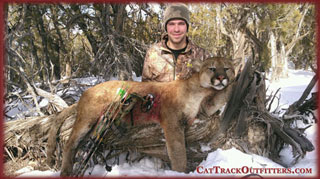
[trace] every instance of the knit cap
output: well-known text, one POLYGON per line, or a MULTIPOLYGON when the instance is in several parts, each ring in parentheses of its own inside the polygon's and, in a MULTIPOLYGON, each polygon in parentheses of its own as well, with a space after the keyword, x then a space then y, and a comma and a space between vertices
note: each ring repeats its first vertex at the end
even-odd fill
POLYGON ((168 22, 169 21, 173 19, 181 19, 185 21, 187 25, 188 28, 189 24, 190 18, 190 13, 186 5, 182 3, 173 3, 169 5, 164 12, 163 23, 163 27, 167 32, 166 26, 168 22))

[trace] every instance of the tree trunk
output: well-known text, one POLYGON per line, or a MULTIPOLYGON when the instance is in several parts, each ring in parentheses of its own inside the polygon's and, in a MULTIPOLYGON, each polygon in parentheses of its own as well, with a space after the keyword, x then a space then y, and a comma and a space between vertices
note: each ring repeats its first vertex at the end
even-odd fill
POLYGON ((125 13, 126 12, 125 9, 126 5, 124 4, 116 4, 112 5, 112 6, 114 13, 115 18, 114 22, 114 26, 115 32, 119 32, 120 34, 121 35, 122 35, 124 26, 125 18, 126 18, 125 13))
MULTIPOLYGON (((271 61, 273 62, 272 66, 275 66, 272 72, 271 81, 276 80, 277 80, 282 77, 288 77, 288 59, 295 45, 304 37, 308 34, 308 32, 301 35, 302 25, 304 21, 305 16, 309 9, 309 5, 305 5, 303 11, 302 16, 298 24, 295 34, 290 42, 285 46, 285 44, 280 40, 279 39, 280 50, 278 51, 274 54, 274 52, 270 52, 277 56, 277 60, 275 61, 271 61)), ((277 43, 277 39, 272 39, 274 35, 273 31, 270 35, 271 38, 271 43, 277 43)), ((275 50, 277 49, 272 49, 275 50)))
POLYGON ((279 77, 279 74, 277 73, 278 69, 277 71, 278 56, 277 49, 276 45, 277 45, 276 41, 275 32, 271 31, 270 34, 271 54, 271 64, 272 74, 271 81, 277 81, 279 77))
MULTIPOLYGON (((229 37, 232 42, 233 51, 233 55, 232 58, 235 59, 241 59, 239 65, 238 63, 235 67, 236 74, 237 73, 244 67, 245 61, 245 54, 244 56, 245 51, 246 41, 245 34, 241 29, 245 24, 246 23, 245 21, 241 21, 237 24, 235 28, 232 32, 228 32, 225 27, 223 21, 221 17, 221 11, 219 7, 216 8, 217 16, 219 22, 221 33, 229 37)), ((241 19, 246 19, 244 18, 247 14, 247 12, 243 12, 241 19)))
POLYGON ((288 57, 285 52, 285 47, 283 43, 281 41, 281 49, 280 56, 281 54, 280 60, 281 60, 280 62, 282 71, 281 72, 280 77, 283 78, 288 78, 288 57))

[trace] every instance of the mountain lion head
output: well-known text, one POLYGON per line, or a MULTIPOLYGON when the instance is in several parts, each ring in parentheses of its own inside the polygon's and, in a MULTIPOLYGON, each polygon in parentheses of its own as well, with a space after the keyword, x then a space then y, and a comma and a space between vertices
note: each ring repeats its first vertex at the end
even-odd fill
POLYGON ((225 89, 229 84, 229 83, 233 81, 235 77, 234 67, 232 61, 229 59, 218 57, 213 57, 206 59, 202 64, 200 70, 200 85, 205 88, 209 88, 211 87, 219 91, 225 89))

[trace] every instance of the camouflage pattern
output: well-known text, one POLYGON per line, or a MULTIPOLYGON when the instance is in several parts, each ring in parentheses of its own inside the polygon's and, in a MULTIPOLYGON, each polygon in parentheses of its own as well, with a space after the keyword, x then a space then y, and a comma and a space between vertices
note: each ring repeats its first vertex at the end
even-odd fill
POLYGON ((172 81, 178 79, 186 79, 190 77, 193 72, 192 68, 192 64, 194 60, 199 60, 203 61, 211 55, 204 49, 197 46, 187 39, 188 43, 186 50, 179 55, 177 60, 175 59, 174 54, 166 47, 165 43, 169 37, 166 35, 164 35, 161 41, 151 46, 147 52, 144 63, 142 77, 142 81, 148 81, 167 82, 172 81))
POLYGON ((176 19, 183 19, 187 24, 188 27, 190 23, 190 13, 186 5, 182 3, 172 3, 174 4, 170 4, 166 9, 164 13, 163 20, 163 28, 166 32, 166 24, 167 24, 169 20, 176 19))

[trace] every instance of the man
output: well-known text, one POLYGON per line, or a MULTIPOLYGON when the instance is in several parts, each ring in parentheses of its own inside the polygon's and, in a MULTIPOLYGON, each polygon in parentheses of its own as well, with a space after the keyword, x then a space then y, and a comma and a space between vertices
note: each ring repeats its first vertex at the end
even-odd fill
MULTIPOLYGON (((199 60, 203 61, 211 55, 205 50, 193 44, 187 36, 188 29, 189 27, 190 13, 186 5, 180 3, 178 4, 172 4, 167 7, 164 13, 163 22, 163 27, 166 33, 163 34, 160 42, 152 45, 148 50, 145 58, 142 75, 142 81, 148 81, 167 82, 179 79, 185 79, 190 78, 193 72, 192 69, 192 65, 194 60, 199 60)), ((191 125, 195 118, 187 122, 191 125)), ((179 153, 183 156, 184 154, 183 150, 179 153)), ((183 163, 184 159, 180 162, 183 163)), ((202 115, 200 117, 206 117, 202 115)))
POLYGON ((163 22, 163 27, 166 33, 162 34, 161 42, 155 44, 151 46, 147 52, 145 59, 144 64, 142 75, 142 81, 149 81, 166 82, 178 79, 184 79, 189 78, 192 74, 192 62, 195 60, 204 60, 211 55, 204 49, 199 47, 194 44, 188 39, 187 34, 189 26, 190 17, 190 13, 186 5, 179 3, 175 3, 177 4, 172 4, 167 7, 164 13, 163 22))

